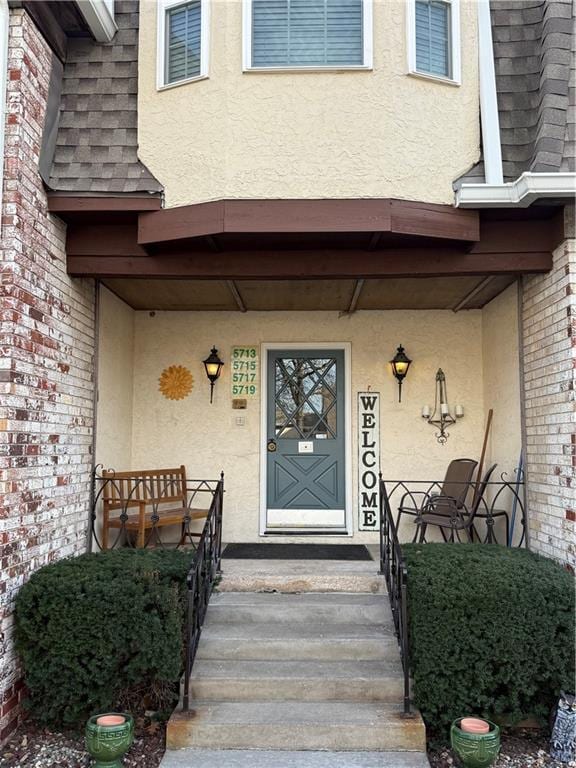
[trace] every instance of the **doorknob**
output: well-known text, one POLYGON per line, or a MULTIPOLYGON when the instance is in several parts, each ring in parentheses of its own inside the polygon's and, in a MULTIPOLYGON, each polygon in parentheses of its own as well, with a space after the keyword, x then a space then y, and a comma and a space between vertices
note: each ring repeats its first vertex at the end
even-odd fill
POLYGON ((268 452, 276 452, 277 448, 276 441, 273 439, 269 439, 267 444, 267 448, 268 452))

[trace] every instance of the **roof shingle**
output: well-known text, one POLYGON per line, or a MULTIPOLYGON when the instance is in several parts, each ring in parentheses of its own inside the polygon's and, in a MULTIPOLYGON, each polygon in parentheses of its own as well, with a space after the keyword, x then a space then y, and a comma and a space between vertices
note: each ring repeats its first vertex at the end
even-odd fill
POLYGON ((99 44, 87 39, 73 39, 69 41, 67 57, 63 74, 58 133, 48 186, 55 191, 75 193, 159 193, 163 187, 137 158, 137 89, 138 67, 138 0, 115 0, 115 15, 118 31, 111 44, 99 44))

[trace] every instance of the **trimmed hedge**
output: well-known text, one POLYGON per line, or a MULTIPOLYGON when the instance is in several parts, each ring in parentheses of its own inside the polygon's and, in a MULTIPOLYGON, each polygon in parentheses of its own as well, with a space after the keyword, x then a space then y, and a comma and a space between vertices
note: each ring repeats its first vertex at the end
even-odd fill
POLYGON ((191 555, 177 551, 120 550, 85 555, 51 564, 37 571, 21 589, 16 600, 15 643, 23 664, 29 697, 27 705, 35 719, 48 725, 75 726, 91 715, 110 708, 134 686, 148 685, 152 688, 177 682, 182 670, 183 628, 185 582, 191 555))
POLYGON ((447 734, 446 728, 455 717, 473 713, 485 716, 505 714, 516 720, 527 714, 547 716, 561 688, 574 689, 574 578, 558 564, 528 551, 491 545, 467 544, 412 544, 402 546, 408 568, 408 600, 411 664, 414 682, 414 701, 433 732, 447 734))

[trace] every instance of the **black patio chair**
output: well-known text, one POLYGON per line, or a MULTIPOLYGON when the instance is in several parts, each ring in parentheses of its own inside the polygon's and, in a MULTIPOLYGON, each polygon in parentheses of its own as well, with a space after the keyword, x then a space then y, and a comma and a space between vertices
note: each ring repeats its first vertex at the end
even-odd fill
MULTIPOLYGON (((452 460, 448 466, 444 480, 437 494, 426 491, 407 491, 402 497, 398 509, 396 528, 398 532, 402 514, 417 518, 427 509, 429 504, 436 499, 435 508, 436 514, 450 517, 453 509, 460 509, 466 501, 466 497, 470 488, 470 483, 477 465, 475 460, 464 458, 452 460)), ((416 541, 417 530, 412 541, 416 541)))
POLYGON ((470 507, 464 503, 458 508, 453 499, 438 497, 431 499, 428 506, 416 520, 417 530, 417 538, 420 543, 425 542, 426 528, 431 525, 439 528, 445 541, 454 542, 457 537, 460 542, 460 532, 465 532, 469 542, 473 542, 473 527, 475 518, 479 508, 484 503, 484 495, 491 477, 497 465, 493 464, 488 470, 480 483, 476 483, 472 487, 474 494, 470 507), (441 513, 437 514, 436 505, 440 505, 441 513), (450 515, 445 513, 450 507, 450 515), (451 532, 447 536, 446 531, 451 532))

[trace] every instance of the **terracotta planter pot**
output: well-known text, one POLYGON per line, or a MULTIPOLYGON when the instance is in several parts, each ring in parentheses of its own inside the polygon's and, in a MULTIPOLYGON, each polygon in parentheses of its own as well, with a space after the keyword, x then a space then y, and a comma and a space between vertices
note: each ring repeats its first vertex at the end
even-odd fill
POLYGON ((489 768, 497 758, 500 747, 500 729, 496 724, 490 721, 486 721, 490 730, 486 733, 472 733, 465 731, 460 727, 462 718, 459 718, 452 723, 451 730, 451 744, 453 750, 465 768, 489 768))
POLYGON ((89 719, 86 726, 86 746, 89 753, 95 761, 94 768, 122 768, 121 759, 132 744, 134 733, 134 722, 131 715, 123 713, 109 713, 94 716, 89 719))

